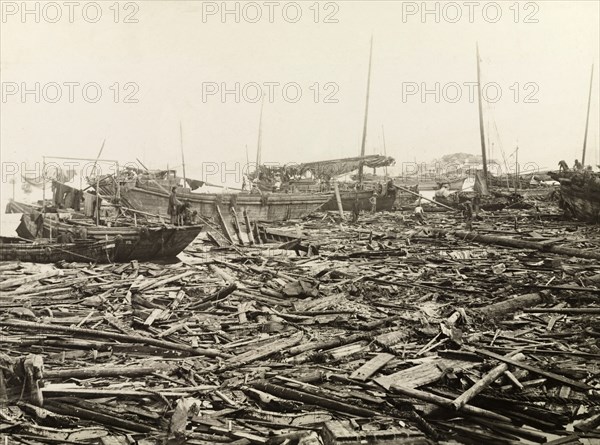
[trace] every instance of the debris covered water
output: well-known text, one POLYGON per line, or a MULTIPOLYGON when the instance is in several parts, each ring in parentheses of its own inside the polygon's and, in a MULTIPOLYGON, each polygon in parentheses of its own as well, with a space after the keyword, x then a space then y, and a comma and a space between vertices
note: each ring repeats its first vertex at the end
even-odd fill
POLYGON ((465 225, 458 213, 429 213, 425 224, 418 223, 411 212, 363 213, 356 224, 339 223, 336 213, 319 213, 301 221, 262 225, 260 244, 216 247, 208 237, 199 237, 174 264, 143 262, 100 265, 65 263, 54 265, 8 262, 0 264, 0 334, 2 341, 0 380, 0 433, 15 443, 163 444, 289 444, 562 443, 598 443, 600 418, 600 321, 600 262, 592 257, 600 251, 600 227, 563 220, 551 206, 540 211, 514 210, 481 213, 472 228, 485 242, 458 235, 465 225), (498 238, 524 241, 523 247, 496 244, 498 238), (555 253, 574 248, 576 255, 555 253))

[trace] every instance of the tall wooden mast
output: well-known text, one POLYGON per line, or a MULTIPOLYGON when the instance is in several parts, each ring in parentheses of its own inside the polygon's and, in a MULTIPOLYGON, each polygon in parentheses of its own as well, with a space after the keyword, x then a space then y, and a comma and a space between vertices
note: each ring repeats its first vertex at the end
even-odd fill
POLYGON ((585 167, 585 160, 586 154, 587 140, 589 121, 590 110, 593 79, 594 65, 592 64, 590 80, 589 93, 587 111, 585 130, 583 145, 582 161, 581 162, 583 167, 585 167))
POLYGON ((263 94, 261 102, 261 106, 259 122, 258 137, 257 146, 256 161, 256 165, 255 172, 258 172, 261 161, 262 139, 262 122, 264 103, 264 96, 263 94))
POLYGON ((182 168, 184 182, 183 187, 187 187, 187 182, 185 166, 184 152, 183 145, 182 124, 180 120, 180 146, 181 150, 182 168))
MULTIPOLYGON (((365 111, 363 129, 360 157, 365 157, 365 147, 367 130, 368 114, 369 100, 370 86, 371 68, 372 58, 373 38, 371 35, 370 45, 370 49, 368 71, 366 98, 365 111)), ((359 166, 358 174, 359 178, 359 183, 362 184, 363 180, 363 163, 361 162, 359 166)))
POLYGON ((479 51, 478 44, 476 44, 477 71, 478 106, 479 112, 479 119, 480 135, 482 156, 484 180, 487 186, 488 179, 487 160, 486 145, 485 141, 484 126, 483 118, 482 101, 481 84, 480 61, 479 51))
MULTIPOLYGON (((382 124, 382 134, 383 146, 384 156, 388 157, 387 156, 387 153, 385 139, 385 134, 384 127, 382 124)), ((384 168, 385 176, 386 182, 387 180, 388 174, 388 170, 386 165, 384 168)))

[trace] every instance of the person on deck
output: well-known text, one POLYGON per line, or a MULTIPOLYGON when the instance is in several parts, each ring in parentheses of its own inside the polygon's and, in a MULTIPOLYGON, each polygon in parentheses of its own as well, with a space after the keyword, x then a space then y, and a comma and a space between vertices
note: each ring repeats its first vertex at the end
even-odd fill
POLYGON ((583 166, 581 162, 577 159, 576 158, 574 164, 573 169, 577 171, 578 170, 582 170, 583 168, 583 166))
POLYGON ((394 183, 393 179, 389 178, 386 185, 386 195, 388 196, 397 194, 396 193, 396 187, 394 183))
POLYGON ((171 224, 177 224, 178 216, 178 209, 181 202, 177 198, 177 187, 172 187, 171 193, 169 197, 168 212, 169 217, 170 215, 170 220, 171 224))

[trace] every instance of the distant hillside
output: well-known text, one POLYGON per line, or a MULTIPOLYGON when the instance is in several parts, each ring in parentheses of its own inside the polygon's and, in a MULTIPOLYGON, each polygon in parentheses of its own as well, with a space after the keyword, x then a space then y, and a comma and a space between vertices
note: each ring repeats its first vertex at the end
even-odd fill
MULTIPOLYGON (((451 164, 457 165, 472 164, 482 164, 482 156, 466 153, 453 153, 445 155, 440 158, 434 160, 432 163, 451 164)), ((492 159, 487 159, 488 164, 497 163, 497 161, 492 159)))

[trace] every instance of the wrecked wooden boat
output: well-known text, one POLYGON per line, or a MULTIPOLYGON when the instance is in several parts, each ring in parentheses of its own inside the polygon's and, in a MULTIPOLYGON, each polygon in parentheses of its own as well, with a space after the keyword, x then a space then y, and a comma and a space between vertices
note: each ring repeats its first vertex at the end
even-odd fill
POLYGON ((103 241, 87 240, 77 240, 71 243, 63 243, 53 242, 47 239, 43 239, 32 241, 9 237, 0 237, 0 261, 14 261, 39 263, 76 262, 109 263, 114 262, 115 253, 117 249, 118 240, 103 241))
MULTIPOLYGON (((302 218, 316 211, 334 195, 330 192, 310 194, 300 193, 195 193, 189 188, 177 188, 177 197, 179 201, 189 204, 191 211, 196 211, 202 217, 220 221, 219 212, 226 220, 232 221, 230 209, 234 209, 238 215, 246 214, 250 220, 271 222, 302 218)), ((130 208, 167 217, 169 198, 171 187, 178 186, 180 178, 174 175, 160 178, 150 174, 145 174, 128 178, 111 176, 101 178, 98 183, 101 195, 113 196, 118 195, 122 204, 130 208)))
POLYGON ((73 216, 69 219, 61 219, 57 213, 43 213, 35 211, 28 213, 24 213, 20 224, 17 229, 17 233, 20 237, 32 240, 41 238, 54 239, 59 235, 69 233, 77 240, 85 240, 98 242, 105 241, 115 241, 115 247, 113 259, 116 262, 125 262, 133 260, 151 260, 171 258, 176 256, 182 251, 195 239, 202 229, 202 225, 186 226, 147 225, 141 226, 106 226, 94 224, 89 218, 73 216))
MULTIPOLYGON (((338 211, 338 206, 333 187, 334 178, 347 174, 359 168, 361 164, 370 168, 386 167, 395 164, 394 158, 378 155, 371 155, 287 165, 280 167, 274 167, 261 165, 253 176, 259 189, 273 191, 283 194, 290 192, 300 192, 305 194, 330 193, 330 197, 319 210, 326 211, 338 211), (278 182, 281 186, 275 186, 278 182)), ((388 180, 372 181, 363 181, 362 187, 357 190, 358 182, 338 182, 339 192, 344 211, 352 211, 356 199, 358 199, 360 210, 370 210, 372 206, 370 200, 373 196, 377 197, 376 211, 392 211, 396 198, 396 190, 386 191, 384 185, 388 180)))
POLYGON ((600 223, 600 173, 587 170, 588 171, 562 171, 550 173, 551 177, 560 183, 560 198, 559 202, 566 215, 579 220, 596 224, 600 223))

